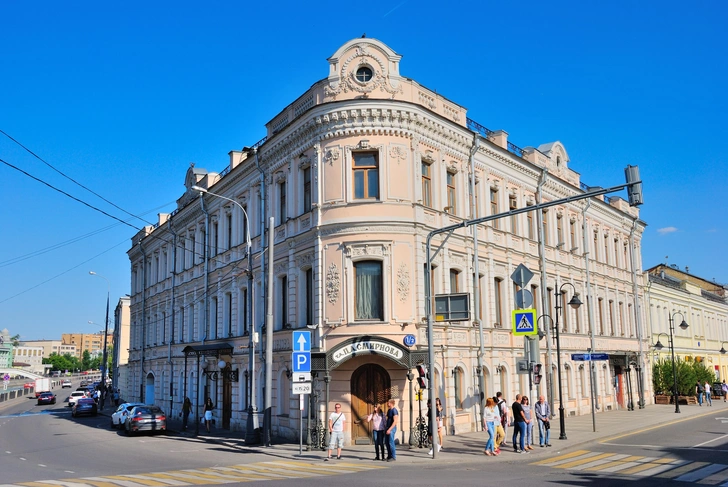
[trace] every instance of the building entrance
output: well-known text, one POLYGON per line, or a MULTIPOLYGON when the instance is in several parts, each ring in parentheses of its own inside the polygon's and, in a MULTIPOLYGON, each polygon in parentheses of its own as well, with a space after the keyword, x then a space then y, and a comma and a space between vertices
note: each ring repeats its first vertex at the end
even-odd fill
POLYGON ((381 406, 386 413, 386 403, 391 396, 391 380, 389 374, 382 366, 375 364, 366 364, 356 369, 353 373, 351 379, 351 421, 352 429, 351 436, 353 444, 372 444, 372 425, 367 420, 367 416, 375 411, 377 406, 381 406))

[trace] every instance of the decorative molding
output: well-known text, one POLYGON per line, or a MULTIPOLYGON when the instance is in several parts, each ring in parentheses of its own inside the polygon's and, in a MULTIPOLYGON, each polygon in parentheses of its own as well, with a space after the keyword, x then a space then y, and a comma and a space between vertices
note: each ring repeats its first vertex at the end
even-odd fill
POLYGON ((338 268, 335 263, 331 263, 328 267, 326 279, 326 290, 328 299, 331 304, 335 304, 338 298, 339 293, 340 289, 340 277, 339 273, 338 268))
POLYGON ((401 146, 392 146, 390 149, 389 153, 391 158, 397 160, 397 162, 405 160, 407 156, 407 152, 406 149, 401 146))
POLYGON ((333 165, 334 162, 338 160, 340 156, 340 152, 338 148, 334 149, 330 149, 326 150, 324 157, 325 162, 331 164, 329 165, 333 165))
POLYGON ((397 279, 397 291, 399 298, 401 302, 405 302, 408 298, 410 287, 410 281, 409 272, 407 266, 403 262, 398 266, 397 279))

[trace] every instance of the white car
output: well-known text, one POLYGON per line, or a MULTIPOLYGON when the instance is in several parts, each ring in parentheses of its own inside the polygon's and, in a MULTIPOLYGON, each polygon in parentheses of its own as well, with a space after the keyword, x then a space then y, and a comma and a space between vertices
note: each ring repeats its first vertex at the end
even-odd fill
POLYGON ((76 391, 72 392, 68 399, 68 406, 73 407, 76 403, 78 399, 87 397, 85 392, 80 391, 76 391))
POLYGON ((62 382, 62 388, 66 388, 66 387, 70 388, 72 387, 72 383, 71 380, 67 379, 64 379, 62 382))
POLYGON ((118 407, 111 416, 111 428, 117 428, 123 426, 125 422, 129 412, 136 406, 140 406, 145 405, 142 403, 124 403, 118 406, 118 407))

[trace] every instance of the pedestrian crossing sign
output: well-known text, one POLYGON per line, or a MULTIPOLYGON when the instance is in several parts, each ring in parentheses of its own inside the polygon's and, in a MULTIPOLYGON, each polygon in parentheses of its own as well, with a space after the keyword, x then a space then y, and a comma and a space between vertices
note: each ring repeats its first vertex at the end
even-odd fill
POLYGON ((536 319, 536 309, 522 309, 512 311, 512 328, 513 334, 518 336, 529 335, 534 335, 538 333, 536 319))

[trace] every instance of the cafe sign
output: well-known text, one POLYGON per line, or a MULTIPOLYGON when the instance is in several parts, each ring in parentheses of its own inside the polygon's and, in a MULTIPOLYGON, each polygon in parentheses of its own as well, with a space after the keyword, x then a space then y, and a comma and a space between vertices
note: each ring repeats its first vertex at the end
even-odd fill
POLYGON ((376 340, 366 340, 348 344, 333 352, 332 356, 334 361, 338 363, 342 361, 359 355, 368 354, 384 355, 396 360, 402 360, 404 354, 402 349, 389 343, 376 340))

